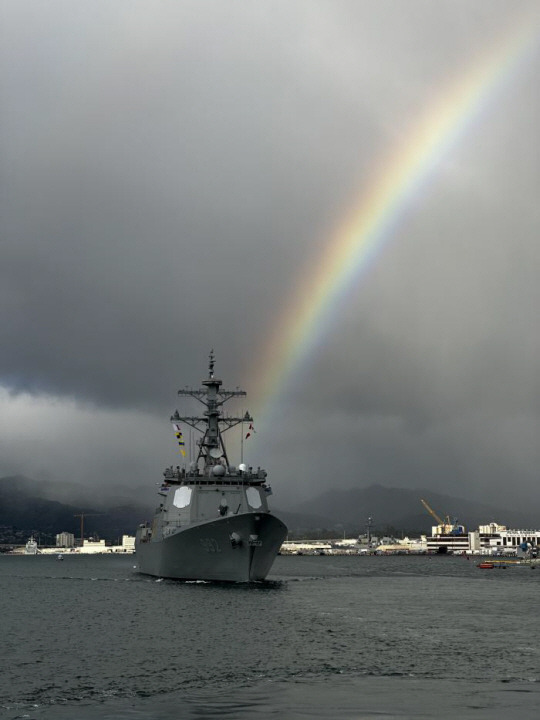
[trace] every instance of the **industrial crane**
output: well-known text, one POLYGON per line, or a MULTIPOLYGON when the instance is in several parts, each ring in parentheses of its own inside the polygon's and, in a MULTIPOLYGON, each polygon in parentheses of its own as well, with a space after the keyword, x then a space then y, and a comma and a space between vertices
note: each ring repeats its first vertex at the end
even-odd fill
POLYGON ((465 529, 463 525, 459 525, 456 517, 453 522, 448 514, 445 516, 444 520, 433 510, 426 500, 420 498, 422 505, 437 522, 440 527, 439 533, 448 534, 460 535, 464 533, 465 529))
POLYGON ((81 521, 81 542, 80 540, 81 545, 79 546, 83 547, 84 541, 84 519, 85 517, 101 515, 104 513, 81 513, 79 514, 74 514, 74 517, 80 517, 81 521))
POLYGON ((437 522, 440 526, 445 524, 442 519, 441 519, 424 499, 420 498, 421 503, 422 503, 425 508, 429 513, 437 522))

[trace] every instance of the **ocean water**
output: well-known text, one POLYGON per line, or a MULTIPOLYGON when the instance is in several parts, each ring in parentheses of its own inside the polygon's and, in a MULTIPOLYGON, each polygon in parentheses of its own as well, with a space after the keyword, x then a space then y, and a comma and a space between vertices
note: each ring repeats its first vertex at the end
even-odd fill
POLYGON ((473 560, 444 556, 344 557, 278 557, 267 582, 253 585, 163 581, 137 574, 134 556, 67 556, 63 562, 47 556, 26 557, 0 556, 1 652, 0 683, 0 717, 45 720, 163 720, 182 718, 302 719, 311 718, 521 718, 540 718, 540 638, 539 627, 540 571, 525 566, 480 571, 473 560))

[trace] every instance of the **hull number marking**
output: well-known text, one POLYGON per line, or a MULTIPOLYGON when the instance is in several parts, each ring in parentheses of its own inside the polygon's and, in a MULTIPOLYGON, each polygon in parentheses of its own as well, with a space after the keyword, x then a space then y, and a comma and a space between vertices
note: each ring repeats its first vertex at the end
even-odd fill
POLYGON ((200 538, 200 542, 202 547, 206 552, 211 553, 220 553, 221 549, 218 542, 213 538, 200 538))

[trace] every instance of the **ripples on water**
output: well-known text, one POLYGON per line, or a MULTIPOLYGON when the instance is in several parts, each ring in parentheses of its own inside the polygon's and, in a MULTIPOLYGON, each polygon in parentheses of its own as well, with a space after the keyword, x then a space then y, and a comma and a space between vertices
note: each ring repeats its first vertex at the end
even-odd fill
POLYGON ((507 717, 518 712, 521 720, 538 717, 540 660, 538 624, 538 587, 540 572, 522 566, 482 572, 473 561, 449 557, 278 557, 269 582, 252 585, 162 581, 136 574, 133 557, 66 557, 62 564, 53 557, 2 557, 0 563, 3 645, 0 685, 0 715, 5 718, 151 720, 178 718, 326 718, 507 717))

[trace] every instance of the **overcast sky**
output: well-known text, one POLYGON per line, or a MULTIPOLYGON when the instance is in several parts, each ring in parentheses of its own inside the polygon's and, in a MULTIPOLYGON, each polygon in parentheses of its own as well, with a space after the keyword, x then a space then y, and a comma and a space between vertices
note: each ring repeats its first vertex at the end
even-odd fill
POLYGON ((217 1, 1 0, 0 70, 1 234, 0 259, 0 476, 19 473, 35 478, 108 486, 153 487, 165 466, 180 462, 169 421, 180 386, 197 384, 206 374, 208 352, 213 346, 225 386, 246 388, 249 397, 237 410, 259 410, 257 435, 244 444, 247 461, 268 468, 278 507, 332 487, 370 486, 422 487, 524 508, 540 501, 540 414, 539 73, 540 16, 536 2, 485 0, 333 0, 217 1), (284 317, 295 315, 295 290, 335 239, 338 228, 371 189, 382 161, 404 144, 421 116, 461 77, 464 82, 482 57, 508 41, 524 19, 536 26, 535 42, 506 69, 420 191, 415 194, 367 271, 361 273, 284 390, 269 401, 260 397, 261 355, 284 317))

